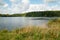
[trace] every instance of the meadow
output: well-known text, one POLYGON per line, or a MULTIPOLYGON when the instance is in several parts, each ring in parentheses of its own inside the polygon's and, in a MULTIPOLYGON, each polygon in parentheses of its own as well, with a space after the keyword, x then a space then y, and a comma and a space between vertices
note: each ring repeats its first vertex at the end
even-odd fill
POLYGON ((47 24, 48 27, 44 28, 35 26, 29 26, 18 29, 13 30, 9 31, 7 29, 1 30, 0 31, 0 40, 60 40, 60 19, 53 19, 55 20, 50 20, 47 24))

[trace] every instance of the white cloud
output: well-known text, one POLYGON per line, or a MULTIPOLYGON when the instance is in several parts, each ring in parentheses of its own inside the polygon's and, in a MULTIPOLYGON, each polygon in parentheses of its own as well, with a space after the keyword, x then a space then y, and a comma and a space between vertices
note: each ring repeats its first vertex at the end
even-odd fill
POLYGON ((22 0, 22 2, 27 3, 29 3, 29 0, 22 0))
POLYGON ((44 2, 48 3, 52 2, 56 2, 60 0, 44 0, 44 2))
POLYGON ((4 7, 8 7, 8 4, 4 4, 4 7))
POLYGON ((20 13, 27 10, 29 6, 29 0, 25 0, 27 1, 23 0, 22 1, 20 0, 16 0, 16 2, 12 2, 11 11, 14 13, 20 13), (18 1, 19 1, 19 2, 18 3, 18 1))
POLYGON ((47 11, 56 10, 60 10, 60 6, 58 5, 53 6, 49 6, 45 4, 31 4, 28 10, 24 12, 26 12, 37 11, 47 11))
POLYGON ((60 10, 60 6, 58 5, 54 5, 50 6, 46 4, 52 2, 56 2, 60 3, 60 0, 59 2, 56 0, 44 0, 44 4, 29 4, 30 1, 28 0, 10 0, 11 4, 10 8, 9 5, 9 4, 2 2, 1 1, 1 0, 0 1, 0 3, 4 4, 2 5, 0 5, 1 6, 0 9, 0 13, 20 13, 26 11, 24 12, 36 11, 40 11, 53 10, 60 10))
POLYGON ((20 0, 10 0, 10 2, 14 3, 22 1, 20 0))
POLYGON ((1 0, 0 0, 1 3, 3 1, 1 0))
POLYGON ((7 3, 5 4, 1 7, 0 8, 0 12, 3 13, 20 13, 27 10, 29 7, 29 0, 10 0, 11 4, 10 8, 7 3))
POLYGON ((39 5, 35 4, 36 5, 32 4, 31 4, 28 10, 29 11, 42 11, 47 10, 46 6, 47 8, 47 5, 43 4, 37 4, 39 5))
POLYGON ((0 6, 3 6, 4 4, 3 2, 2 4, 3 0, 0 0, 0 6))
POLYGON ((57 5, 50 7, 49 5, 48 10, 60 10, 60 6, 58 5, 57 5))

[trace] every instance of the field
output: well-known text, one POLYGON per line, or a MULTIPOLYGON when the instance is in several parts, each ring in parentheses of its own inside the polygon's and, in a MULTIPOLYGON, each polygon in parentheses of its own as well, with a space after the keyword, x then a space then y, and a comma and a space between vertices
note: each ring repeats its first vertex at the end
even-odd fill
POLYGON ((60 19, 57 19, 49 21, 47 25, 49 27, 45 28, 34 26, 28 26, 23 28, 17 29, 11 31, 5 30, 7 29, 1 30, 0 31, 0 40, 60 40, 60 19))

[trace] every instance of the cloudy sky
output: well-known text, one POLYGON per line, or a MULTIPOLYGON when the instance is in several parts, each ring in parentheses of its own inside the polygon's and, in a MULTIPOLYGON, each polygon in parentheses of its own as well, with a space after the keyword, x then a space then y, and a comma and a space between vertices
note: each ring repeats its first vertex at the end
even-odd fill
POLYGON ((40 11, 53 10, 60 10, 60 0, 0 0, 0 13, 4 14, 9 13, 7 14, 20 13, 25 12, 36 11, 40 11))

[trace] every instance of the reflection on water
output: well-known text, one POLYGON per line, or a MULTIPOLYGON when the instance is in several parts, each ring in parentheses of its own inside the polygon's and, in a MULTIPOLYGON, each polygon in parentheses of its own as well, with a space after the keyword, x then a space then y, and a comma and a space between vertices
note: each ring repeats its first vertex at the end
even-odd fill
POLYGON ((43 17, 0 17, 0 29, 2 29, 6 28, 10 30, 11 29, 19 28, 20 27, 32 25, 37 26, 44 24, 46 24, 48 21, 48 19, 52 19, 53 18, 49 18, 45 17, 47 18, 43 17))

